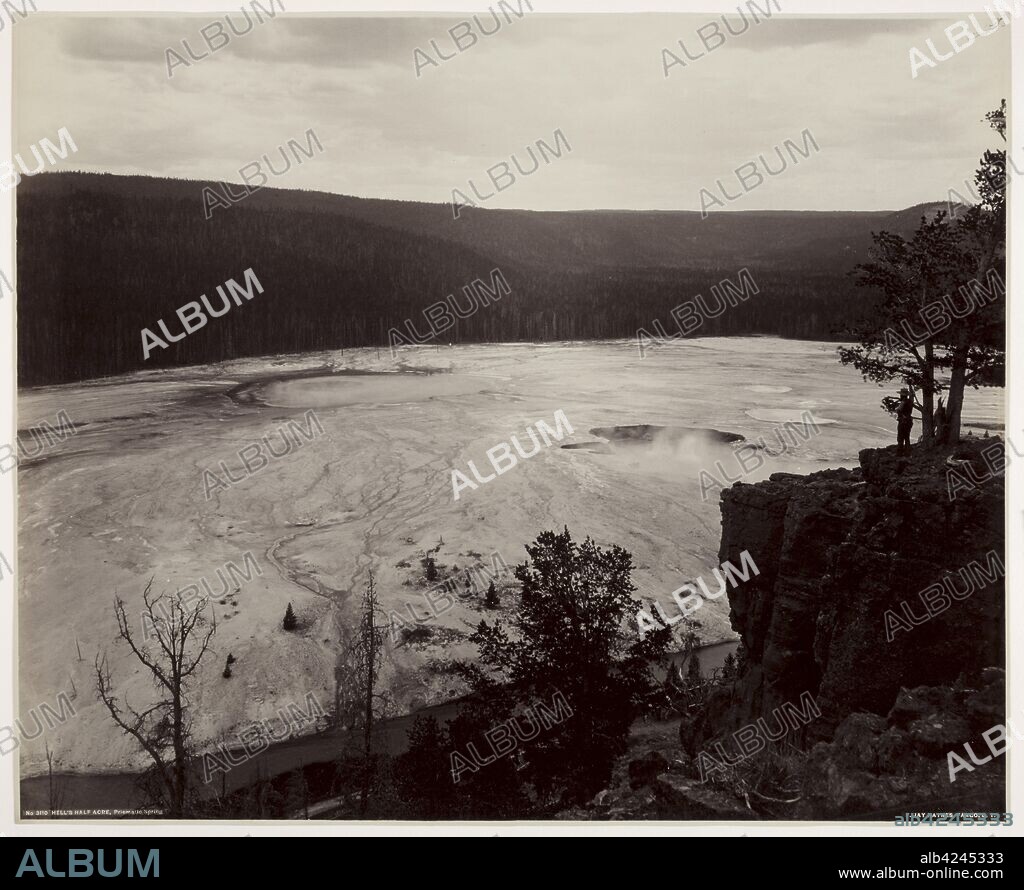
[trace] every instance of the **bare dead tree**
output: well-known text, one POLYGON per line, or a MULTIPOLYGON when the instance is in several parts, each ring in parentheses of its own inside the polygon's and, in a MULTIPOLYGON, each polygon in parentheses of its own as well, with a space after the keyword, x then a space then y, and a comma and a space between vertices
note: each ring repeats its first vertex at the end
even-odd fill
POLYGON ((65 803, 67 788, 66 779, 54 775, 54 755, 46 741, 45 746, 45 755, 48 767, 48 807, 50 816, 53 817, 57 811, 63 809, 65 803))
POLYGON ((361 685, 359 679, 358 660, 356 656, 356 629, 346 625, 341 628, 340 649, 336 658, 334 674, 335 678, 335 692, 334 725, 352 731, 357 727, 360 721, 360 711, 361 685))
POLYGON ((370 790, 375 770, 372 748, 372 736, 375 723, 384 715, 389 703, 386 694, 376 692, 376 684, 383 661, 384 645, 389 626, 378 602, 374 579, 371 573, 363 594, 360 623, 353 649, 353 657, 361 695, 363 742, 363 763, 359 813, 364 817, 368 808, 370 790))
POLYGON ((143 593, 147 621, 142 624, 153 629, 150 636, 141 642, 134 636, 123 600, 115 596, 115 611, 120 639, 125 641, 136 658, 150 673, 162 696, 156 703, 143 711, 134 710, 125 697, 123 704, 114 694, 106 657, 97 655, 95 662, 97 694, 123 732, 135 740, 152 761, 154 778, 152 792, 171 818, 187 816, 190 806, 188 769, 192 746, 187 696, 187 682, 197 670, 215 631, 202 615, 208 601, 204 598, 193 608, 187 608, 180 597, 153 597, 151 578, 143 593), (155 651, 151 650, 150 639, 156 643, 155 651))

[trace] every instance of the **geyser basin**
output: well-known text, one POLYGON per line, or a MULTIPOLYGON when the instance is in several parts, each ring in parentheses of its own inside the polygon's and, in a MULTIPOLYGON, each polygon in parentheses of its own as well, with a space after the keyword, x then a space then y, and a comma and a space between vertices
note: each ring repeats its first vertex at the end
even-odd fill
POLYGON ((335 375, 276 381, 266 384, 258 394, 259 400, 270 406, 286 408, 327 408, 358 404, 397 404, 457 396, 475 393, 494 385, 494 380, 483 377, 454 375, 450 374, 425 376, 409 374, 383 374, 379 375, 335 375))
POLYGON ((610 441, 616 445, 646 444, 661 443, 672 444, 693 439, 699 439, 718 444, 730 444, 743 441, 745 437, 739 434, 706 428, 665 427, 656 425, 641 424, 635 425, 592 428, 589 433, 610 441))

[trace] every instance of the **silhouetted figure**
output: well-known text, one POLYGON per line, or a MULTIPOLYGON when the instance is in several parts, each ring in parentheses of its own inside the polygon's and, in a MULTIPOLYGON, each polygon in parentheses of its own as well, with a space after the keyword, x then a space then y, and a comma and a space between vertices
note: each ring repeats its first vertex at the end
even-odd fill
POLYGON ((947 430, 947 412, 941 396, 938 400, 938 405, 933 415, 933 433, 936 444, 942 444, 945 442, 947 430))
POLYGON ((900 401, 897 410, 897 417, 898 425, 897 436, 898 454, 905 454, 909 452, 911 431, 913 426, 913 399, 908 389, 901 389, 900 394, 900 401))

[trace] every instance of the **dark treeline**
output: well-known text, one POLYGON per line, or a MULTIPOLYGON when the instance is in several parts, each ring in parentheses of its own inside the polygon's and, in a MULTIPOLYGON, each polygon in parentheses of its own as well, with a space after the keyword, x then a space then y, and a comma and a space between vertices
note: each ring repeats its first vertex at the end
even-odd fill
MULTIPOLYGON (((747 267, 761 292, 701 326, 700 335, 772 334, 829 340, 837 328, 863 315, 868 294, 856 290, 846 272, 865 255, 872 229, 893 226, 894 215, 874 213, 729 213, 700 224, 698 213, 464 211, 456 222, 448 206, 356 199, 310 192, 263 190, 205 220, 201 196, 205 183, 73 173, 40 175, 24 181, 18 191, 18 361, 20 386, 52 384, 152 368, 210 363, 239 357, 388 344, 388 331, 411 319, 420 333, 428 330, 422 310, 477 279, 490 283, 492 270, 499 267, 513 292, 438 336, 439 343, 634 337, 657 318, 672 333, 671 309, 747 267), (175 310, 204 294, 218 307, 217 286, 232 278, 240 283, 251 266, 265 291, 143 361, 141 329, 156 332, 161 318, 173 334, 182 330, 175 310)), ((918 218, 904 211, 911 226, 918 218)))

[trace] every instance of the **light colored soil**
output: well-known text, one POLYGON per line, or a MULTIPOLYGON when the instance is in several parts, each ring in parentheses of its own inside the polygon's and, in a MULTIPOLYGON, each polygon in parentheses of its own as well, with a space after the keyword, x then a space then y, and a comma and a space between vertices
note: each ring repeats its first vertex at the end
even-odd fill
MULTIPOLYGON (((525 559, 524 547, 543 529, 562 529, 631 550, 644 597, 662 596, 671 615, 670 590, 716 567, 719 538, 717 491, 702 503, 697 474, 720 460, 736 471, 729 446, 692 441, 614 448, 608 454, 552 446, 454 501, 450 472, 472 460, 484 474, 487 450, 517 434, 527 447, 526 427, 563 409, 576 433, 563 442, 593 442, 590 428, 637 424, 713 429, 767 437, 774 427, 749 416, 750 408, 795 412, 809 405, 835 421, 791 457, 768 462, 758 475, 781 470, 800 472, 855 463, 857 449, 893 442, 895 425, 876 407, 882 393, 836 363, 831 345, 760 339, 669 345, 641 361, 632 343, 470 346, 403 350, 397 363, 375 350, 241 361, 222 366, 139 374, 122 380, 24 391, 19 399, 20 429, 53 417, 63 407, 80 426, 78 434, 20 468, 19 658, 21 716, 74 687, 77 716, 22 746, 23 773, 40 772, 47 740, 62 769, 118 769, 143 762, 95 699, 93 659, 105 653, 116 690, 140 708, 156 696, 152 680, 117 639, 112 597, 124 597, 131 615, 140 616, 141 590, 151 576, 156 590, 168 593, 204 578, 218 591, 217 569, 252 551, 263 573, 213 605, 219 629, 191 696, 196 738, 211 741, 313 694, 330 710, 341 625, 354 623, 359 593, 373 570, 384 609, 424 611, 422 556, 443 541, 435 557, 448 574, 499 551, 510 567, 525 559), (202 473, 224 461, 238 473, 238 450, 265 435, 280 450, 279 429, 314 405, 325 432, 245 480, 205 500, 202 473), (226 393, 239 383, 322 367, 394 371, 398 365, 451 371, 443 375, 272 382, 261 393, 284 407, 233 400, 226 393), (280 629, 287 602, 292 602, 301 625, 293 634, 280 629), (754 394, 749 387, 767 382, 793 391, 754 394), (236 659, 231 680, 220 677, 229 651, 236 659)), ((444 666, 450 659, 474 656, 465 637, 486 613, 473 595, 429 623, 444 630, 427 642, 392 649, 382 679, 400 711, 441 700, 459 690, 444 666)), ((698 613, 707 641, 730 636, 725 597, 698 613)), ((1002 391, 969 394, 969 418, 999 422, 1002 391)), ((511 584, 501 589, 505 615, 514 601, 511 584)))

